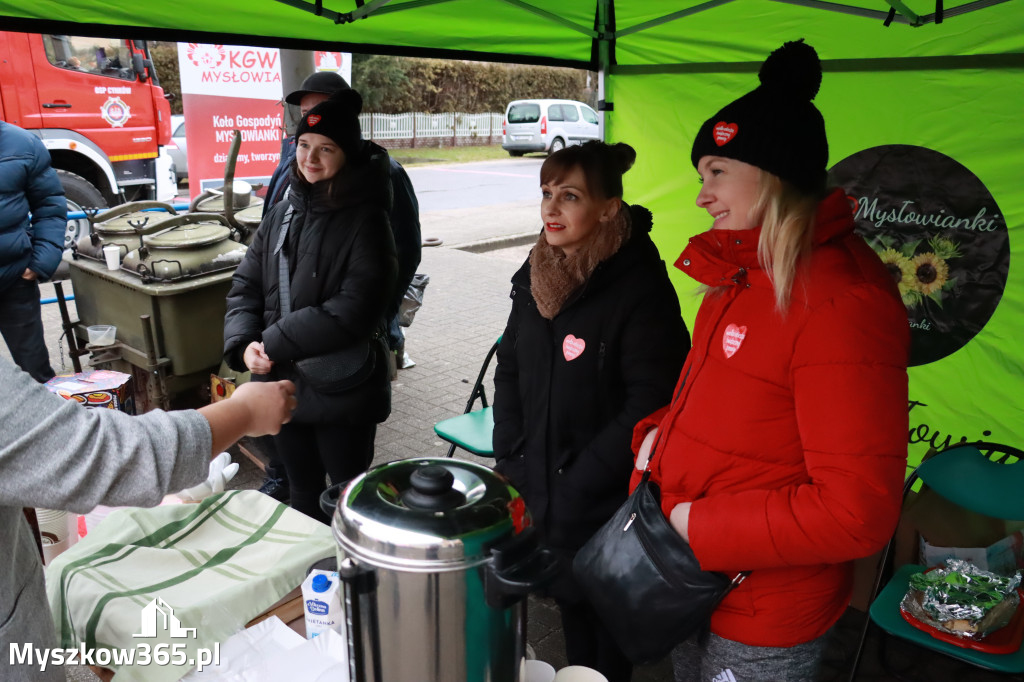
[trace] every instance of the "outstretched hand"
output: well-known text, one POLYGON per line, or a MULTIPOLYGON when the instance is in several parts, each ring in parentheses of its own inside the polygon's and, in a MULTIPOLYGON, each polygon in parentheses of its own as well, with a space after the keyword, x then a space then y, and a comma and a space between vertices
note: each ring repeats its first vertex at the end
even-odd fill
POLYGON ((204 406, 198 410, 208 420, 211 430, 212 452, 216 453, 224 450, 243 436, 254 437, 277 434, 283 424, 289 422, 296 407, 295 386, 290 380, 271 382, 248 382, 238 387, 229 399, 204 406))
POLYGON ((248 423, 244 435, 252 437, 277 434, 280 430, 281 425, 290 421, 292 413, 296 407, 295 386, 290 380, 271 382, 248 382, 235 389, 229 401, 238 401, 238 405, 245 408, 248 413, 248 423))

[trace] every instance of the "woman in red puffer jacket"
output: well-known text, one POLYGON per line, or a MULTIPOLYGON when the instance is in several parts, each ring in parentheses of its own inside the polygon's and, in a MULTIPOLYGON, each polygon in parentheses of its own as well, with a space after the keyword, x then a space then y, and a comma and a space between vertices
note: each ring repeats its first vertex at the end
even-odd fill
POLYGON ((707 642, 682 644, 673 654, 677 680, 813 680, 824 648, 824 635, 846 609, 852 590, 852 561, 882 549, 897 523, 906 464, 908 319, 894 283, 875 254, 855 232, 850 203, 840 190, 825 191, 827 144, 822 117, 811 102, 822 77, 816 52, 801 41, 784 45, 762 65, 760 87, 725 107, 700 128, 691 156, 703 184, 696 201, 714 220, 711 230, 692 238, 675 265, 704 286, 705 294, 694 327, 692 347, 671 404, 642 421, 633 433, 638 472, 650 461, 652 479, 661 486, 663 511, 681 536, 689 542, 703 570, 750 574, 715 610, 707 642))

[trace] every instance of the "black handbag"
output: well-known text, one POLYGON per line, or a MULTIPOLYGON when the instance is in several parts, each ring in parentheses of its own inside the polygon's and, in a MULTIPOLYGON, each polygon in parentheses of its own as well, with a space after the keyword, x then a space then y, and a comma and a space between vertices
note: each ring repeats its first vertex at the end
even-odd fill
POLYGON ((579 550, 573 561, 573 571, 579 585, 624 654, 635 664, 651 663, 664 657, 678 644, 709 627, 711 614, 728 592, 744 580, 748 572, 740 573, 733 578, 721 573, 702 570, 688 543, 677 533, 660 509, 660 488, 649 480, 650 471, 646 469, 639 485, 611 519, 579 550))
POLYGON ((300 378, 316 391, 323 393, 335 393, 353 388, 364 382, 372 373, 376 365, 376 356, 370 343, 362 343, 345 349, 295 361, 294 366, 300 378))
MULTIPOLYGON (((355 387, 364 382, 372 373, 376 365, 376 355, 373 347, 375 342, 380 343, 383 338, 382 331, 378 329, 371 341, 364 341, 343 349, 298 360, 293 363, 299 378, 315 391, 322 393, 336 393, 345 391, 355 387)), ((291 310, 289 265, 284 247, 294 208, 289 204, 282 222, 281 232, 275 250, 279 260, 279 291, 281 314, 286 316, 291 310)))

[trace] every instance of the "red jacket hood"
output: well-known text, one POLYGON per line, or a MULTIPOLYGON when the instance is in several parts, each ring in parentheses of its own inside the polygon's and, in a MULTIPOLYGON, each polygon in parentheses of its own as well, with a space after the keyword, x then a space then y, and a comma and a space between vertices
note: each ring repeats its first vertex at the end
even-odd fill
MULTIPOLYGON (((720 286, 735 276, 738 268, 742 268, 749 272, 762 270, 756 254, 761 231, 759 226, 748 230, 722 230, 712 229, 691 238, 687 246, 676 261, 675 266, 703 284, 710 286, 720 286)), ((842 190, 836 188, 819 204, 812 241, 814 246, 841 240, 853 232, 855 226, 851 205, 842 190)))

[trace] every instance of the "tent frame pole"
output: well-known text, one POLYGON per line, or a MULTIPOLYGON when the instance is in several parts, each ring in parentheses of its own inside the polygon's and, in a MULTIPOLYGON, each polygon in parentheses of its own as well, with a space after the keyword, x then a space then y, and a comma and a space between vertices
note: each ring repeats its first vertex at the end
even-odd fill
POLYGON ((685 10, 681 10, 656 19, 649 20, 615 32, 615 37, 621 37, 642 31, 689 16, 733 2, 733 0, 709 0, 709 1, 685 10))
MULTIPOLYGON (((874 10, 849 6, 820 0, 773 0, 773 1, 805 7, 819 9, 884 21, 888 15, 887 11, 874 10)), ((903 4, 900 0, 885 0, 898 14, 893 20, 898 23, 906 24, 912 27, 919 27, 936 21, 936 13, 917 15, 903 4)), ((976 0, 950 9, 945 9, 942 14, 943 19, 983 9, 1000 4, 1010 0, 976 0)))
POLYGON ((535 15, 566 27, 572 30, 592 38, 598 37, 594 30, 592 30, 557 15, 553 13, 530 4, 521 0, 501 0, 502 2, 522 9, 535 15))
MULTIPOLYGON (((707 2, 629 27, 615 31, 614 38, 622 37, 658 26, 733 2, 733 0, 708 0, 707 2)), ((867 9, 820 0, 772 0, 781 3, 834 12, 884 21, 888 15, 887 11, 867 9)), ((936 17, 935 13, 922 15, 918 15, 911 10, 900 0, 885 0, 898 14, 894 21, 914 27, 918 27, 935 21, 936 17)), ((942 17, 947 18, 997 5, 1010 0, 977 0, 945 11, 942 17)))
POLYGON ((606 111, 613 111, 614 103, 608 101, 606 85, 606 78, 611 68, 613 47, 612 42, 614 38, 613 27, 611 25, 614 0, 597 0, 596 13, 596 23, 597 31, 595 36, 598 80, 598 101, 599 127, 599 136, 601 140, 606 140, 606 111))
POLYGON ((400 6, 386 7, 390 0, 374 0, 358 8, 352 12, 342 13, 323 8, 322 1, 312 2, 305 0, 274 0, 277 2, 308 12, 317 16, 321 16, 337 24, 346 24, 375 15, 381 15, 397 11, 401 11, 434 4, 449 2, 454 0, 419 0, 412 2, 404 3, 400 6))

